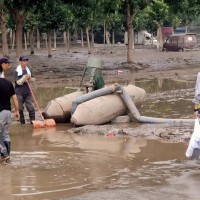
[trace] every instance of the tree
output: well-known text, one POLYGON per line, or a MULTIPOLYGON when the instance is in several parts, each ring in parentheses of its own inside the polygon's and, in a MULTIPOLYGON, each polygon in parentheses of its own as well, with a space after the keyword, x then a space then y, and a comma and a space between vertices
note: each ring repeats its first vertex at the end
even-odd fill
POLYGON ((72 4, 74 8, 75 17, 78 18, 78 22, 80 27, 83 27, 86 31, 87 42, 88 54, 92 53, 91 52, 90 39, 90 32, 92 32, 92 38, 93 36, 93 29, 99 26, 102 22, 102 14, 101 0, 74 0, 72 4))
POLYGON ((51 38, 51 34, 52 30, 56 30, 60 27, 62 27, 67 24, 66 23, 66 22, 69 18, 69 16, 68 16, 70 12, 68 11, 69 9, 68 5, 63 3, 61 0, 54 1, 50 0, 46 0, 42 5, 38 11, 39 16, 38 20, 40 21, 40 26, 43 30, 43 31, 47 32, 48 38, 48 57, 52 57, 52 51, 51 38))
POLYGON ((133 21, 136 16, 139 12, 142 12, 151 1, 152 0, 122 0, 122 8, 125 8, 126 16, 126 22, 128 37, 127 61, 128 63, 132 63, 133 61, 132 53, 133 41, 133 21))
POLYGON ((108 45, 110 43, 110 39, 108 37, 108 33, 110 36, 110 30, 112 30, 112 36, 113 42, 111 43, 114 43, 114 29, 116 29, 118 25, 118 27, 122 27, 123 22, 122 17, 123 19, 123 15, 119 12, 121 3, 121 0, 114 0, 116 1, 110 0, 101 0, 100 2, 100 6, 102 11, 101 14, 101 18, 103 19, 104 29, 104 49, 105 47, 105 40, 108 45))
POLYGON ((36 7, 33 7, 28 13, 26 20, 25 27, 24 25, 24 29, 30 32, 30 54, 34 54, 34 30, 35 32, 39 24, 38 17, 38 16, 36 13, 35 15, 36 7))
POLYGON ((2 46, 3 52, 3 56, 8 57, 9 57, 8 45, 7 38, 7 27, 6 29, 7 17, 8 15, 4 8, 3 3, 3 1, 1 0, 0 3, 0 15, 1 23, 0 21, 1 26, 2 40, 2 46))
POLYGON ((23 44, 22 40, 23 36, 23 28, 28 12, 32 6, 36 5, 38 6, 44 1, 40 0, 4 0, 4 4, 12 16, 16 24, 16 57, 19 57, 22 53, 23 55, 23 44))
POLYGON ((186 32, 187 30, 187 29, 193 21, 194 21, 199 17, 200 13, 200 1, 196 0, 186 0, 176 1, 170 0, 166 0, 164 1, 168 4, 169 8, 170 15, 169 15, 172 22, 172 24, 174 27, 175 28, 179 25, 186 26, 186 32))
POLYGON ((147 6, 145 10, 146 18, 155 24, 157 28, 157 37, 159 42, 158 43, 157 48, 162 47, 163 45, 162 29, 164 20, 166 20, 168 17, 168 13, 169 9, 168 5, 164 3, 164 0, 153 0, 153 2, 148 6, 147 6))

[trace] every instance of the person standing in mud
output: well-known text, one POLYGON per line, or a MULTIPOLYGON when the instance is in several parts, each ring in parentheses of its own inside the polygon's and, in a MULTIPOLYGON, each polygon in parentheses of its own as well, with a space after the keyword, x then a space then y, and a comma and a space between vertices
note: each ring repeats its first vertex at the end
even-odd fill
POLYGON ((194 114, 195 118, 198 118, 200 113, 200 71, 197 75, 196 83, 195 88, 195 96, 193 100, 194 106, 194 114))
POLYGON ((16 119, 19 119, 19 113, 17 96, 16 96, 14 88, 11 82, 4 77, 4 72, 8 69, 11 62, 9 59, 4 57, 0 59, 0 107, 0 146, 1 158, 1 162, 7 163, 10 159, 10 142, 9 129, 9 125, 11 122, 11 105, 10 98, 11 100, 12 98, 15 109, 14 115, 16 119))
POLYGON ((32 78, 32 73, 29 67, 28 66, 28 57, 24 56, 19 57, 19 61, 22 63, 15 69, 14 73, 15 87, 15 92, 16 92, 19 104, 20 123, 23 124, 25 124, 24 110, 24 103, 27 109, 28 111, 31 124, 34 119, 35 121, 35 111, 34 104, 32 98, 31 92, 27 83, 27 81, 34 81, 34 78, 32 78))

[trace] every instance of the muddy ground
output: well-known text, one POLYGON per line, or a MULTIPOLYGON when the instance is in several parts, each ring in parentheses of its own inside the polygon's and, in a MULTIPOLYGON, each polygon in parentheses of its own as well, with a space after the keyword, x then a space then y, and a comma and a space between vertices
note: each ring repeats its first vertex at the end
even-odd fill
MULTIPOLYGON (((126 46, 120 45, 105 48, 99 45, 92 49, 92 54, 88 55, 86 48, 74 47, 69 50, 62 48, 58 48, 53 51, 53 56, 49 59, 47 55, 47 50, 36 50, 34 55, 31 55, 27 52, 23 53, 30 57, 29 63, 36 78, 35 87, 79 87, 87 61, 89 57, 100 57, 104 62, 104 66, 103 73, 106 84, 110 84, 117 83, 125 85, 132 83, 136 80, 144 79, 167 78, 185 80, 195 80, 197 74, 200 70, 200 51, 174 52, 162 52, 153 48, 144 48, 140 47, 135 49, 133 53, 134 64, 127 64, 126 46), (119 70, 124 71, 119 76, 117 72, 119 70)), ((178 128, 173 126, 169 127, 164 127, 161 125, 156 126, 149 129, 148 125, 139 128, 133 127, 130 131, 130 127, 126 130, 126 125, 112 125, 99 126, 87 126, 70 130, 73 132, 92 133, 97 132, 95 133, 106 134, 114 130, 115 134, 139 135, 143 135, 150 138, 173 142, 188 142, 193 124, 189 128, 182 126, 178 128)), ((12 80, 12 72, 17 63, 18 62, 13 62, 12 67, 6 75, 8 78, 12 80)), ((16 60, 13 54, 11 57, 13 61, 16 60)), ((191 110, 191 118, 193 116, 191 110)), ((181 89, 179 93, 183 92, 181 89)))
MULTIPOLYGON (((195 79, 197 72, 200 70, 200 51, 174 52, 162 52, 154 48, 147 48, 145 49, 141 47, 133 50, 133 56, 134 64, 126 64, 127 59, 126 46, 122 45, 118 45, 104 48, 103 46, 98 45, 93 48, 92 54, 88 55, 86 48, 82 48, 74 47, 69 50, 62 48, 57 48, 53 53, 52 57, 48 59, 47 50, 35 50, 35 55, 29 55, 29 52, 23 52, 30 57, 29 64, 32 68, 33 73, 37 80, 37 85, 44 87, 72 86, 76 87, 80 85, 81 79, 89 57, 100 57, 104 62, 104 68, 103 73, 106 84, 111 84, 116 82, 124 84, 131 83, 136 79, 151 79, 159 77, 162 78, 172 78, 177 77, 181 79, 188 80, 195 79), (119 76, 116 70, 123 70, 123 75, 119 76), (199 67, 193 67, 193 65, 199 67)), ((18 64, 15 62, 11 65, 12 67, 7 74, 7 78, 12 78, 12 69, 18 64)), ((16 59, 13 54, 11 57, 14 62, 16 59)))

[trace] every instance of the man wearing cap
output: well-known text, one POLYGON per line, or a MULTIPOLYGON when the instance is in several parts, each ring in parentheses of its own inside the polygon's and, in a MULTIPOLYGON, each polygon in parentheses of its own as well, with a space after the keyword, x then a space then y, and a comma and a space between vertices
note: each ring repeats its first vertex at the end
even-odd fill
POLYGON ((0 74, 0 78, 5 78, 4 73, 4 71, 8 69, 9 65, 11 62, 8 58, 4 57, 0 59, 1 61, 1 67, 0 74), (3 65, 5 70, 3 70, 2 64, 3 65))
POLYGON ((33 120, 35 120, 35 110, 33 102, 31 93, 28 85, 27 82, 28 81, 34 80, 34 78, 32 78, 32 74, 30 68, 26 65, 28 65, 28 57, 24 56, 20 56, 19 60, 21 64, 16 68, 14 72, 15 88, 15 92, 16 92, 19 104, 20 123, 23 124, 25 124, 24 112, 24 103, 29 113, 30 122, 32 123, 33 120))
POLYGON ((12 98, 15 109, 14 115, 17 120, 19 117, 19 113, 17 97, 13 86, 11 82, 4 77, 4 72, 8 69, 11 62, 8 58, 4 57, 0 59, 0 105, 0 147, 1 157, 1 161, 5 163, 9 161, 10 159, 9 155, 10 153, 10 142, 9 129, 9 125, 11 122, 11 104, 10 99, 12 98))

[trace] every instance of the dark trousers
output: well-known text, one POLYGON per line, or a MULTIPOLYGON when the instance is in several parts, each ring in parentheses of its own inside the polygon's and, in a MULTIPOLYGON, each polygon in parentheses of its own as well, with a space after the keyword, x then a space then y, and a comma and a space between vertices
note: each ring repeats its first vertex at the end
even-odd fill
POLYGON ((18 100, 19 104, 19 108, 20 120, 21 124, 24 124, 25 123, 24 112, 23 113, 24 109, 24 103, 29 114, 30 121, 35 120, 35 110, 34 105, 33 103, 31 94, 28 94, 26 95, 20 96, 22 95, 17 95, 18 100))

